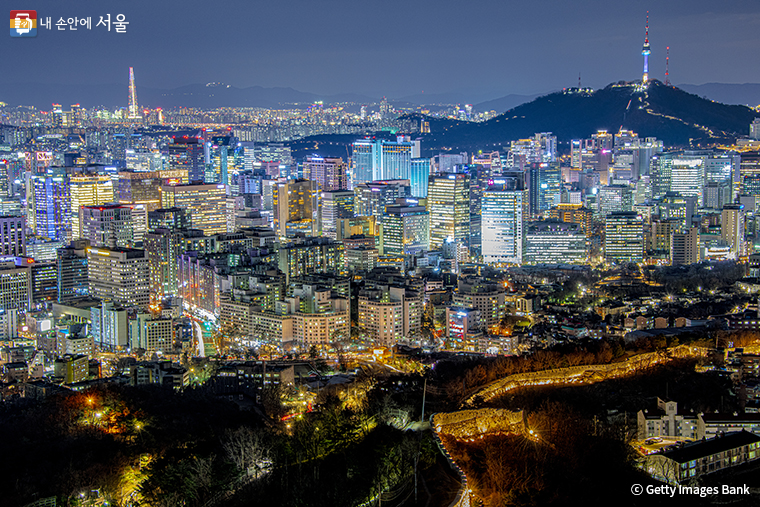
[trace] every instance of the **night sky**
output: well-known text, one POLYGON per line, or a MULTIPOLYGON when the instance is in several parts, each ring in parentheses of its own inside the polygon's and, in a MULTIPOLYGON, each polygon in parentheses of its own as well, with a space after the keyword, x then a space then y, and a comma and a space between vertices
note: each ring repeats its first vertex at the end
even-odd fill
POLYGON ((600 87, 614 81, 640 79, 646 10, 650 9, 650 77, 664 79, 665 47, 669 44, 671 81, 676 84, 760 82, 757 51, 760 46, 760 3, 756 0, 669 0, 656 2, 593 0, 464 0, 278 0, 274 1, 248 0, 110 0, 14 0, 6 5, 14 9, 36 9, 40 17, 92 16, 92 30, 63 31, 40 29, 37 38, 5 38, 2 47, 3 71, 0 75, 0 90, 47 81, 65 85, 125 83, 128 66, 135 67, 139 87, 164 88, 217 81, 237 86, 283 86, 320 94, 355 93, 396 98, 419 93, 433 94, 456 91, 471 94, 473 102, 511 94, 535 94, 577 84, 579 71, 585 86, 600 87), (130 24, 125 35, 94 27, 100 14, 125 14, 130 24))

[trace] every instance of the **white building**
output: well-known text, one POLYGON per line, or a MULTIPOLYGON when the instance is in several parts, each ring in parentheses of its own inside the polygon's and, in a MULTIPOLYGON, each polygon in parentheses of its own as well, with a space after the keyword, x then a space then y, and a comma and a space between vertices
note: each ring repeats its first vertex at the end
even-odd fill
POLYGON ((490 188, 483 192, 481 214, 482 226, 482 252, 485 263, 512 264, 521 264, 523 259, 524 217, 527 206, 526 192, 522 190, 503 190, 495 188, 490 188))
POLYGON ((148 307, 150 287, 149 282, 149 264, 144 250, 130 249, 117 249, 95 248, 90 247, 87 251, 88 265, 88 277, 89 293, 93 297, 127 307, 148 307))

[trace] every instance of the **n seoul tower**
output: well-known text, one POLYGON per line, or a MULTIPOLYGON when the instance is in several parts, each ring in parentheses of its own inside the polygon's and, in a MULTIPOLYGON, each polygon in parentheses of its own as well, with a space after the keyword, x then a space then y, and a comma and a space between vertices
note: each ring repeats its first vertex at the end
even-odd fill
POLYGON ((648 58, 650 54, 650 46, 648 38, 648 32, 649 28, 648 24, 649 12, 647 11, 646 31, 644 44, 643 45, 642 53, 644 61, 643 64, 643 72, 642 85, 646 85, 648 81, 648 58))

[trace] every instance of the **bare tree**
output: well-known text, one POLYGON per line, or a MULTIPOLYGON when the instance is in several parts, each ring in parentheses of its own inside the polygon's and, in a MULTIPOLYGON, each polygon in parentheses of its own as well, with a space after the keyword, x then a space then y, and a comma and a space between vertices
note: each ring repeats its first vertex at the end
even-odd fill
POLYGON ((223 444, 223 447, 228 457, 235 465, 240 472, 247 475, 252 475, 257 478, 261 473, 265 473, 272 463, 271 458, 270 449, 262 432, 248 427, 241 427, 233 431, 228 432, 227 436, 223 444))

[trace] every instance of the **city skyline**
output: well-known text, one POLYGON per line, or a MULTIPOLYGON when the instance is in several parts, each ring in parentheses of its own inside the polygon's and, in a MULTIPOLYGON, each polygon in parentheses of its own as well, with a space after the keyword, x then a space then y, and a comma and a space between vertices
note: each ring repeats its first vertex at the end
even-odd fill
POLYGON ((675 490, 693 505, 758 506, 760 461, 760 71, 753 66, 760 11, 750 0, 731 0, 717 9, 703 0, 674 0, 653 10, 644 2, 486 0, 463 6, 447 0, 381 4, 287 0, 283 3, 130 2, 116 7, 92 0, 64 3, 43 0, 13 11, 0 86, 0 429, 2 506, 241 507, 256 503, 288 507, 618 505, 672 505, 675 490), (708 78, 757 84, 676 85, 708 78))
POLYGON ((500 4, 485 2, 467 6, 424 2, 381 10, 339 3, 321 6, 296 1, 282 6, 254 6, 233 2, 221 8, 201 6, 171 11, 168 16, 155 16, 142 0, 114 8, 87 1, 74 6, 42 1, 33 6, 40 17, 91 16, 96 24, 99 15, 123 13, 129 23, 124 34, 100 28, 59 31, 53 21, 52 30, 41 29, 37 37, 10 40, 7 65, 18 71, 0 77, 0 94, 9 93, 31 83, 45 83, 52 74, 60 86, 108 85, 123 81, 123 68, 135 67, 139 87, 165 89, 218 81, 236 87, 286 87, 321 95, 350 93, 398 99, 418 95, 458 94, 471 97, 469 104, 510 94, 537 94, 576 85, 580 74, 583 85, 598 88, 614 81, 640 79, 641 57, 639 52, 644 36, 646 10, 650 10, 650 78, 664 80, 666 47, 671 47, 670 78, 675 83, 737 83, 760 82, 760 71, 746 64, 758 40, 756 29, 760 12, 752 2, 740 1, 721 5, 719 12, 708 2, 671 2, 664 6, 612 6, 593 0, 578 4, 528 5, 525 1, 500 4), (488 67, 488 79, 472 77, 488 67), (87 72, 89 62, 97 62, 97 71, 87 72), (75 57, 64 58, 53 47, 75 57))

